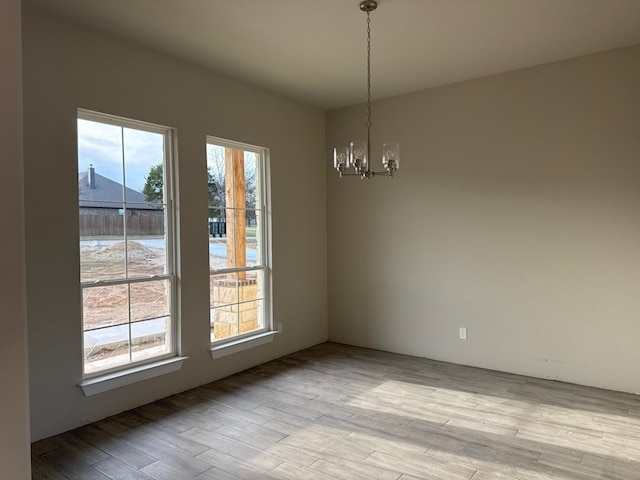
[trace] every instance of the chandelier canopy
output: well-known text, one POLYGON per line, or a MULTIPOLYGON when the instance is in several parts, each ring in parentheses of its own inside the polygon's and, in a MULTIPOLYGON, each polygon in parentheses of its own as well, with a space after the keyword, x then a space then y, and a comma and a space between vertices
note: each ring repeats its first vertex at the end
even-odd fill
POLYGON ((377 0, 363 0, 360 4, 360 10, 367 14, 367 120, 365 124, 367 131, 367 141, 351 141, 349 147, 334 147, 334 166, 341 176, 358 176, 362 178, 371 178, 378 174, 392 177, 399 167, 400 151, 398 142, 388 142, 383 144, 382 152, 382 163, 385 170, 377 172, 372 170, 370 164, 370 135, 372 124, 371 115, 371 28, 370 13, 377 8, 377 0), (354 173, 347 171, 353 165, 354 173))

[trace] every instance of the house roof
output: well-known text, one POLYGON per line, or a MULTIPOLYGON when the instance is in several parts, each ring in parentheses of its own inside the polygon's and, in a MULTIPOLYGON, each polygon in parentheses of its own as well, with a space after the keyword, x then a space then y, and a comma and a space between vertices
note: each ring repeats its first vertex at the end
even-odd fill
POLYGON ((91 188, 89 181, 89 171, 78 173, 79 205, 83 207, 106 208, 122 208, 124 196, 129 208, 149 210, 156 210, 161 206, 146 201, 143 194, 101 175, 97 173, 94 174, 95 182, 95 188, 91 188))

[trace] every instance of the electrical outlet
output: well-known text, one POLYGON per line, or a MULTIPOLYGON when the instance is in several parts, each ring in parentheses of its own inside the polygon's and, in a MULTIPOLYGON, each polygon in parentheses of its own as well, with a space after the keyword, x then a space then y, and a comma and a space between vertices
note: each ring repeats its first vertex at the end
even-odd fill
POLYGON ((459 339, 466 340, 467 338, 467 328, 465 327, 460 327, 459 330, 459 339))
POLYGON ((280 321, 278 324, 277 322, 277 331, 280 333, 284 332, 283 331, 283 325, 280 321))

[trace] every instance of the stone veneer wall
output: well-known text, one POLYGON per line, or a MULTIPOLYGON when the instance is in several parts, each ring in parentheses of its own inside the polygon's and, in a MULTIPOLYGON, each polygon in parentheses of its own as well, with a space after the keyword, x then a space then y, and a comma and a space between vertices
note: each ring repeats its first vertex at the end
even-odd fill
POLYGON ((217 340, 253 330, 259 328, 258 315, 258 305, 256 299, 260 298, 257 278, 247 278, 245 279, 229 279, 213 280, 211 288, 212 305, 216 307, 213 316, 213 339, 217 340))

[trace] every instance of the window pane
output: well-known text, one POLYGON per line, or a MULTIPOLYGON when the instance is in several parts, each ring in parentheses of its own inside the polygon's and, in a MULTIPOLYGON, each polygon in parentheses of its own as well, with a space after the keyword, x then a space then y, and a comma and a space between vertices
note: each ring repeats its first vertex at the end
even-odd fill
POLYGON ((170 339, 170 321, 169 317, 163 317, 142 321, 131 324, 132 361, 138 361, 170 352, 170 339))
POLYGON ((212 275, 210 283, 211 329, 211 336, 212 340, 226 338, 239 334, 239 314, 238 303, 241 293, 241 284, 238 279, 239 273, 228 273, 230 274, 212 275))
POLYGON ((122 190, 123 180, 122 127, 78 118, 78 158, 79 184, 87 195, 92 193, 88 190, 95 190, 97 185, 102 184, 103 188, 114 189, 120 186, 119 202, 123 200, 122 190), (90 171, 93 168, 95 182, 92 189, 90 171))
MULTIPOLYGON (((227 249, 226 238, 220 238, 215 236, 209 236, 209 264, 210 270, 215 270, 222 269, 227 267, 227 249)), ((214 223, 209 229, 216 229, 223 226, 226 227, 226 222, 214 223)))
POLYGON ((126 202, 137 202, 162 203, 164 198, 163 194, 164 178, 164 135, 152 132, 129 128, 123 128, 124 148, 124 186, 125 198, 126 202))
POLYGON ((255 223, 254 230, 255 232, 256 264, 265 265, 268 259, 263 258, 263 242, 265 237, 264 226, 264 216, 262 210, 258 209, 255 212, 255 223))
MULTIPOLYGON (((81 237, 80 242, 80 259, 81 281, 85 282, 108 279, 121 279, 125 277, 125 256, 123 236, 114 235, 107 237, 103 236, 89 237, 81 237)), ((101 216, 103 220, 108 217, 101 216)), ((83 219, 82 213, 79 219, 83 219)))
POLYGON ((129 352, 129 324, 107 327, 102 329, 84 332, 84 361, 85 373, 89 373, 114 367, 129 363, 130 359, 129 352))
POLYGON ((164 228, 164 208, 145 212, 128 211, 127 226, 128 237, 127 247, 128 277, 136 277, 168 273, 166 239, 164 228))
POLYGON ((246 262, 244 249, 242 247, 242 241, 244 238, 244 220, 242 211, 236 211, 235 209, 227 208, 226 210, 227 232, 226 240, 227 252, 227 267, 233 267, 246 266, 246 262))
POLYGON ((256 212, 252 210, 247 210, 245 213, 247 220, 247 225, 245 233, 245 257, 247 266, 253 266, 261 264, 261 257, 258 246, 258 239, 260 234, 259 227, 257 220, 256 212), (253 221, 250 220, 253 216, 253 221))
POLYGON ((223 220, 223 216, 226 198, 225 189, 225 157, 224 148, 216 145, 207 144, 207 160, 208 182, 208 201, 210 208, 209 218, 223 220))
POLYGON ((131 322, 169 316, 169 300, 168 296, 170 289, 170 280, 158 280, 156 281, 148 281, 130 284, 131 312, 131 322))
MULTIPOLYGON (((257 168, 257 155, 252 152, 244 152, 244 165, 245 187, 245 205, 248 210, 256 210, 257 168)), ((248 220, 252 220, 251 215, 248 220)), ((250 226, 251 222, 248 223, 250 226)))
POLYGON ((207 162, 208 202, 209 208, 208 212, 209 222, 209 269, 214 270, 227 267, 227 248, 226 235, 227 225, 225 209, 226 194, 225 193, 225 171, 224 148, 217 145, 207 144, 207 162))
POLYGON ((238 289, 239 285, 238 280, 238 273, 227 273, 229 274, 211 275, 210 278, 210 308, 233 304, 237 303, 239 298, 238 289))
POLYGON ((95 287, 85 288, 82 290, 83 298, 83 325, 85 331, 95 329, 109 325, 115 325, 128 323, 129 319, 129 302, 128 285, 112 285, 114 286, 95 287))
POLYGON ((242 286, 240 296, 240 302, 243 302, 260 299, 264 298, 264 272, 260 270, 256 271, 252 271, 246 272, 245 278, 240 280, 240 285, 242 286))
POLYGON ((211 309, 211 342, 231 337, 237 335, 239 331, 238 325, 239 323, 239 314, 235 305, 231 306, 221 307, 211 309))
POLYGON ((263 310, 262 306, 263 302, 262 300, 258 300, 240 304, 239 321, 239 333, 245 333, 264 327, 264 322, 263 316, 262 314, 263 310))

